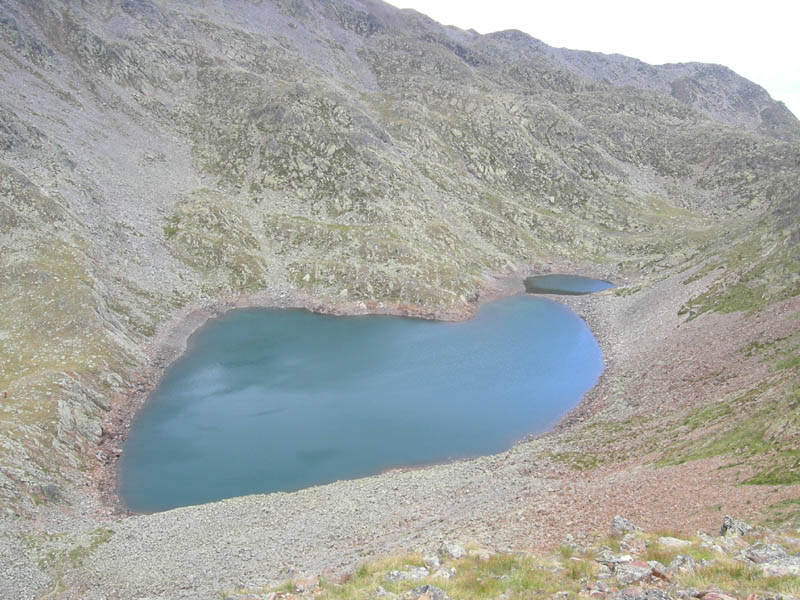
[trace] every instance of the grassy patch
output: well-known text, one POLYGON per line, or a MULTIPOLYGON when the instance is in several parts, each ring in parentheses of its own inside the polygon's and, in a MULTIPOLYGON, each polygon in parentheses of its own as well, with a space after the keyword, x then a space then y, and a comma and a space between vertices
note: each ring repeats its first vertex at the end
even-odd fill
POLYGON ((791 527, 800 528, 800 497, 786 500, 774 504, 769 507, 769 514, 765 520, 765 524, 772 527, 780 525, 786 525, 791 527))
POLYGON ((85 545, 80 544, 75 546, 67 552, 67 557, 70 563, 73 567, 78 566, 95 550, 101 545, 108 542, 113 535, 113 531, 107 528, 101 527, 90 532, 89 537, 89 543, 85 545))
MULTIPOLYGON (((472 557, 446 562, 446 568, 455 568, 455 575, 449 579, 430 577, 415 581, 386 582, 385 577, 389 571, 421 563, 419 555, 391 557, 364 564, 340 583, 320 580, 318 593, 314 596, 323 600, 364 600, 374 598, 378 586, 400 595, 413 588, 427 583, 443 590, 452 598, 468 598, 472 600, 492 600, 504 593, 510 592, 511 597, 530 598, 546 598, 559 591, 566 591, 575 596, 582 587, 582 581, 594 574, 595 564, 592 560, 569 559, 563 567, 549 558, 512 554, 498 554, 485 561, 472 557)), ((258 590, 249 589, 221 594, 223 599, 231 599, 254 593, 267 593, 268 589, 258 590)), ((289 582, 271 591, 293 591, 295 586, 289 582)))
POLYGON ((732 400, 722 401, 690 413, 679 425, 688 429, 688 435, 684 434, 685 440, 677 442, 655 463, 659 466, 676 465, 695 460, 724 456, 756 466, 760 471, 743 482, 749 484, 780 485, 800 483, 800 449, 798 445, 800 426, 800 388, 782 376, 767 381, 732 400), (692 435, 698 429, 702 435, 692 435))
MULTIPOLYGON (((450 579, 431 576, 421 580, 392 582, 385 581, 390 570, 405 570, 408 566, 421 564, 420 555, 403 555, 384 558, 364 564, 339 583, 321 580, 313 597, 325 600, 365 600, 375 598, 379 587, 399 595, 415 587, 428 584, 438 587, 453 599, 493 600, 504 594, 509 598, 544 599, 563 591, 570 597, 578 597, 586 583, 598 577, 600 566, 595 560, 594 548, 607 546, 619 553, 618 540, 610 537, 597 539, 593 546, 580 550, 570 546, 562 546, 554 554, 499 553, 486 560, 471 556, 458 560, 443 560, 443 567, 456 570, 450 579)), ((717 589, 743 597, 756 592, 769 592, 797 596, 800 586, 800 579, 789 577, 765 577, 761 571, 736 560, 729 555, 713 552, 703 547, 697 537, 687 540, 691 545, 681 548, 661 547, 658 534, 639 534, 640 539, 647 543, 647 550, 637 558, 645 560, 656 560, 667 566, 678 554, 688 554, 698 561, 708 561, 692 574, 676 574, 675 583, 682 588, 717 589)), ((268 593, 270 588, 251 589, 222 594, 222 598, 233 599, 255 593, 268 593)), ((270 591, 295 592, 296 584, 288 582, 270 591)))
POLYGON ((561 452, 559 453, 551 453, 550 458, 555 461, 567 465, 572 468, 580 471, 593 469, 601 464, 601 458, 599 454, 595 453, 573 452, 561 452))
POLYGON ((800 364, 800 355, 795 354, 784 359, 779 361, 775 366, 775 370, 785 370, 797 368, 800 364))
POLYGON ((179 229, 180 217, 176 215, 172 215, 166 219, 167 225, 163 226, 162 229, 164 233, 165 238, 169 239, 173 238, 177 234, 179 229))
POLYGON ((786 451, 775 457, 774 465, 768 468, 754 476, 744 481, 745 484, 756 485, 792 485, 800 483, 800 450, 794 450, 790 451, 786 451))
POLYGON ((680 310, 678 314, 689 314, 691 319, 705 312, 728 313, 742 311, 753 311, 772 303, 797 295, 800 291, 800 284, 794 278, 798 256, 797 246, 788 242, 789 232, 775 231, 766 220, 738 234, 741 240, 720 253, 718 262, 706 264, 699 272, 683 283, 688 283, 717 269, 721 269, 718 279, 704 292, 691 300, 680 310))
POLYGON ((745 597, 754 592, 769 592, 785 594, 794 597, 800 595, 800 579, 792 576, 778 577, 765 577, 760 570, 728 557, 716 559, 712 564, 698 568, 694 574, 681 577, 680 581, 683 586, 699 589, 708 589, 714 587, 722 588, 727 592, 741 597, 745 597))

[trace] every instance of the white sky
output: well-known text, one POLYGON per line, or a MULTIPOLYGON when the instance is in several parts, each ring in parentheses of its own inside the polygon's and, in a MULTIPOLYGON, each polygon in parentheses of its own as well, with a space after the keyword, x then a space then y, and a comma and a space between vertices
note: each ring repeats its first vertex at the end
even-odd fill
POLYGON ((445 0, 388 0, 397 7, 415 9, 444 24, 485 33, 506 29, 519 29, 552 46, 628 55, 652 64, 695 61, 723 64, 765 88, 774 99, 782 101, 800 118, 800 2, 796 0, 728 0, 668 0, 655 3, 644 0, 445 0))

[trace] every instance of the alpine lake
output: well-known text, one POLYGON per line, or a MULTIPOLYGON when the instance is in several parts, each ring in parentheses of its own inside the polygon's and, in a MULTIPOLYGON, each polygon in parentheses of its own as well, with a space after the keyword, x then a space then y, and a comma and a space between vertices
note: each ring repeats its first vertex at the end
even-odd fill
MULTIPOLYGON (((455 323, 389 316, 328 316, 297 309, 238 309, 210 321, 191 336, 186 353, 172 364, 134 421, 119 464, 119 494, 124 503, 134 512, 152 512, 250 494, 286 491, 375 474, 388 469, 443 462, 504 451, 525 436, 546 431, 579 402, 584 393, 595 384, 604 367, 601 350, 585 322, 565 306, 547 298, 522 294, 484 304, 473 319, 455 323)), ((596 280, 560 276, 562 281, 547 280, 551 293, 580 293, 574 289, 612 285, 596 280)))

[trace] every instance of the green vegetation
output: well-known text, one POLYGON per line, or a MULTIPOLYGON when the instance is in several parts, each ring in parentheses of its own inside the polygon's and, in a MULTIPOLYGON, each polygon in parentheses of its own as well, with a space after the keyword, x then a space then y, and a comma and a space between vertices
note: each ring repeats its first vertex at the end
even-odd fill
MULTIPOLYGON (((335 583, 324 580, 319 581, 320 593, 314 597, 324 600, 365 600, 373 598, 378 587, 383 587, 386 591, 400 594, 413 588, 428 583, 441 589, 454 599, 493 600, 503 593, 510 592, 511 597, 545 598, 560 591, 568 591, 574 596, 581 589, 583 580, 593 572, 595 564, 584 559, 569 560, 565 567, 560 567, 549 558, 542 559, 524 555, 496 554, 487 560, 471 557, 448 562, 447 568, 455 568, 455 575, 447 579, 432 576, 418 581, 387 582, 384 577, 391 570, 401 570, 410 566, 422 564, 419 556, 394 557, 363 565, 341 583, 335 583)), ((232 599, 247 592, 253 593, 263 590, 242 590, 221 596, 232 599)), ((280 590, 288 590, 285 584, 280 590)))
POLYGON ((791 242, 796 226, 789 225, 787 229, 772 230, 776 225, 769 219, 763 219, 757 223, 737 232, 724 241, 739 240, 728 248, 721 246, 718 257, 709 259, 699 271, 683 283, 689 283, 717 270, 715 282, 705 291, 690 301, 681 310, 681 314, 688 313, 692 319, 708 311, 726 313, 757 310, 769 304, 797 295, 800 291, 800 280, 796 276, 796 266, 800 260, 800 248, 791 242))
MULTIPOLYGON (((784 500, 770 506, 768 515, 765 519, 765 524, 772 527, 782 525, 796 528, 800 528, 800 497, 792 499, 784 500)), ((800 553, 800 548, 795 549, 800 553)))
POLYGON ((703 435, 698 438, 688 435, 684 441, 675 443, 656 464, 663 465, 676 465, 689 461, 723 455, 738 460, 758 456, 762 457, 753 464, 763 464, 766 468, 757 475, 748 479, 745 483, 758 484, 789 484, 798 481, 798 459, 797 436, 791 434, 800 428, 800 418, 797 412, 800 391, 790 383, 777 383, 768 381, 731 400, 719 402, 708 407, 697 409, 686 417, 681 424, 689 432, 702 429, 703 435))
POLYGON ((572 468, 580 471, 593 469, 604 463, 610 461, 611 457, 607 455, 602 457, 600 454, 581 452, 567 451, 550 454, 550 458, 560 463, 568 465, 572 468))
MULTIPOLYGON (((396 581, 386 578, 390 571, 405 571, 423 564, 421 556, 416 554, 392 556, 368 562, 337 582, 321 579, 311 587, 313 597, 323 600, 365 600, 375 598, 379 587, 390 593, 401 595, 411 589, 427 584, 437 587, 455 600, 493 600, 502 595, 514 599, 549 598, 561 592, 567 597, 576 597, 585 591, 585 585, 598 579, 601 567, 596 560, 600 552, 620 552, 620 539, 616 537, 594 539, 589 546, 563 545, 554 553, 483 553, 477 550, 462 559, 444 561, 442 567, 453 573, 449 578, 432 574, 421 579, 396 581)), ((636 560, 657 561, 666 567, 679 555, 690 556, 699 564, 694 570, 676 571, 671 576, 670 585, 685 589, 717 589, 743 598, 753 593, 778 593, 796 597, 800 589, 800 580, 790 576, 765 576, 757 566, 747 565, 730 554, 711 550, 706 543, 696 538, 688 538, 686 546, 678 548, 660 544, 661 535, 640 533, 634 536, 645 546, 644 552, 635 556, 636 560)), ((269 592, 270 588, 253 589, 249 588, 221 594, 221 598, 232 600, 252 594, 269 592)), ((272 590, 292 594, 310 584, 290 581, 272 590)), ((763 536, 748 537, 749 544, 760 540, 763 536)), ((794 551, 796 547, 786 540, 788 551, 794 551)))
POLYGON ((737 596, 745 597, 756 591, 786 594, 791 597, 796 597, 800 592, 800 579, 794 576, 771 577, 763 575, 759 569, 749 566, 729 557, 716 559, 713 564, 701 567, 693 574, 681 578, 681 584, 697 589, 707 589, 713 587, 721 588, 737 596))
POLYGON ((89 532, 89 543, 86 545, 77 545, 67 552, 67 557, 72 567, 80 565, 88 556, 100 546, 110 540, 114 532, 106 527, 102 527, 89 532))

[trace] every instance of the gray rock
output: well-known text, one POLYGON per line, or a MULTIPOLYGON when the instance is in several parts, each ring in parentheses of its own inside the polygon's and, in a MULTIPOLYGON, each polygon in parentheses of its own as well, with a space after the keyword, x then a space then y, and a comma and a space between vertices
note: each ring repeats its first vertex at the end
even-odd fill
POLYGON ((766 544, 759 542, 750 546, 740 553, 740 557, 757 564, 761 564, 770 562, 787 557, 788 553, 783 547, 778 544, 766 544))
POLYGON ((682 574, 689 574, 693 573, 697 567, 697 564, 693 557, 686 555, 678 555, 672 560, 668 566, 669 570, 682 574))
POLYGON ((412 589, 403 596, 404 600, 450 600, 446 593, 438 587, 427 584, 412 589))
POLYGON ((681 539, 673 537, 666 536, 664 537, 659 537, 657 541, 662 546, 666 548, 681 548, 690 546, 691 542, 681 539))
POLYGON ((647 563, 650 567, 652 571, 653 576, 663 580, 667 580, 671 579, 668 568, 664 565, 658 561, 647 561, 647 563))
POLYGON ((629 589, 622 590, 610 596, 611 600, 670 600, 670 596, 664 591, 658 588, 648 588, 644 589, 638 588, 631 588, 629 589))
POLYGON ((701 532, 697 532, 696 536, 700 541, 702 547, 708 547, 715 543, 714 537, 706 533, 701 532))
POLYGON ((607 579, 612 577, 613 575, 611 568, 605 564, 600 563, 597 568, 597 579, 607 579))
POLYGON ((762 564, 762 570, 764 575, 769 576, 795 576, 800 577, 800 556, 786 556, 788 557, 781 558, 762 564))
POLYGON ((476 549, 468 551, 468 557, 476 558, 482 562, 487 562, 490 560, 493 553, 491 551, 484 549, 476 549))
POLYGON ((646 563, 642 561, 635 561, 630 563, 618 565, 614 572, 615 577, 621 585, 626 586, 641 581, 650 577, 653 572, 651 567, 646 563))
POLYGON ((738 519, 728 516, 724 516, 720 531, 720 536, 727 537, 737 537, 742 536, 752 529, 750 525, 738 519))
POLYGON ((595 561, 604 565, 614 570, 618 565, 633 562, 633 557, 626 554, 613 554, 609 548, 602 548, 595 558, 595 561))
POLYGON ((408 567, 404 570, 394 570, 390 571, 384 576, 384 580, 388 582, 409 581, 417 581, 427 577, 431 574, 426 567, 408 567))
POLYGON ((48 485, 44 485, 39 488, 44 497, 50 502, 55 503, 59 502, 62 498, 62 492, 59 486, 50 484, 48 485))
POLYGON ((451 567, 452 568, 441 568, 434 572, 432 576, 434 578, 438 578, 447 580, 453 577, 457 573, 456 569, 451 567))
POLYGON ((625 518, 618 515, 612 519, 611 529, 614 535, 622 536, 627 533, 633 533, 631 532, 641 531, 641 529, 625 518))
POLYGON ((633 533, 626 533, 620 542, 620 549, 626 553, 635 554, 640 554, 646 550, 646 542, 633 533))
POLYGON ((449 541, 444 541, 439 549, 439 554, 445 556, 456 559, 459 559, 463 557, 467 554, 465 549, 457 543, 449 541))

